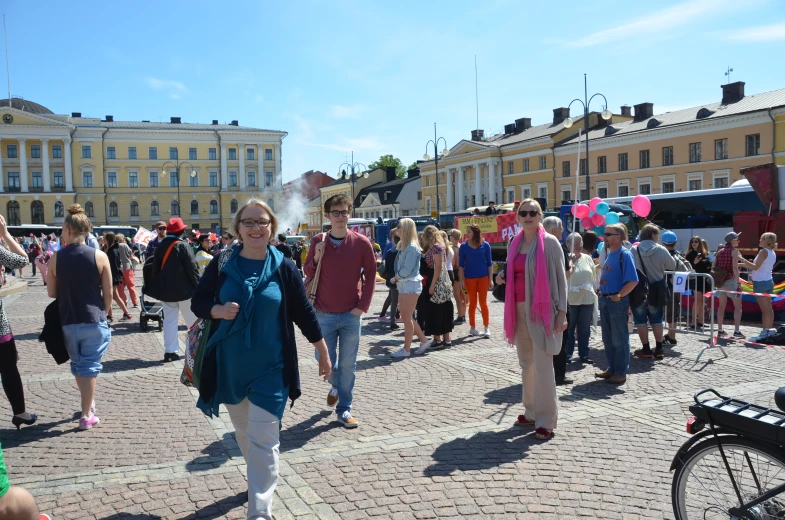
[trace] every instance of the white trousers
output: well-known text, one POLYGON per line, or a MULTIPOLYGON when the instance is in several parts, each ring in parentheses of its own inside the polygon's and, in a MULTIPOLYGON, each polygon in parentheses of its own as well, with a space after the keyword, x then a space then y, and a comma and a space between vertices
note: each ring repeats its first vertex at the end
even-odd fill
POLYGON ((272 520, 272 501, 278 479, 279 463, 279 421, 276 416, 250 402, 247 397, 237 405, 225 405, 236 432, 236 439, 247 464, 248 498, 247 520, 272 520))
POLYGON ((165 353, 175 353, 179 351, 178 332, 179 315, 181 312, 188 327, 192 326, 196 319, 195 315, 190 311, 190 299, 179 302, 162 302, 164 314, 163 332, 165 353))

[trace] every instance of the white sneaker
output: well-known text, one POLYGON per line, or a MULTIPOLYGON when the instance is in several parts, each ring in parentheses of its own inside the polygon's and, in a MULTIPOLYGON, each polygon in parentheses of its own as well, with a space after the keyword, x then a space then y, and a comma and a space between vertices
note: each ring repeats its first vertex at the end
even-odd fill
POLYGON ((346 428, 352 429, 358 427, 359 423, 357 419, 353 418, 349 411, 345 411, 339 416, 338 421, 340 423, 346 428))
POLYGON ((480 336, 481 334, 479 330, 475 328, 471 328, 469 332, 470 335, 475 336, 480 336))
POLYGON ((489 327, 484 327, 484 329, 483 336, 486 338, 490 338, 490 334, 489 327))
POLYGON ((405 350, 405 348, 401 347, 400 349, 392 353, 391 356, 397 358, 405 358, 410 357, 410 352, 405 350))
POLYGON ((760 334, 754 337, 750 338, 751 343, 752 342, 760 342, 764 340, 770 336, 776 333, 776 329, 763 329, 760 334))
POLYGON ((420 355, 422 354, 435 343, 433 339, 429 339, 424 342, 420 343, 420 348, 416 349, 415 354, 420 355))

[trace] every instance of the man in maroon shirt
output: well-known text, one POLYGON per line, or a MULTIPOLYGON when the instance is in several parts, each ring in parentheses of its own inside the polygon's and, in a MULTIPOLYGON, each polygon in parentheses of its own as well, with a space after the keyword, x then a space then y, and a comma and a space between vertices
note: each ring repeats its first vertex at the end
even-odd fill
POLYGON ((313 279, 318 263, 322 263, 314 305, 333 368, 329 381, 332 386, 327 398, 328 407, 337 404, 338 421, 347 428, 356 428, 359 424, 356 418, 352 417, 352 396, 356 375, 356 361, 358 353, 361 329, 361 315, 368 311, 375 288, 376 272, 376 261, 373 248, 368 238, 347 228, 353 202, 344 194, 332 196, 324 202, 324 211, 332 226, 330 232, 314 235, 303 269, 307 279, 313 279))

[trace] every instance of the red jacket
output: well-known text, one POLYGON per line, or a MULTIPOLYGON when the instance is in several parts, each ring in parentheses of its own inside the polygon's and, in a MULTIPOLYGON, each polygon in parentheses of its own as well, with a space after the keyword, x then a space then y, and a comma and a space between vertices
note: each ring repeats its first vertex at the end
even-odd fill
MULTIPOLYGON (((365 236, 349 230, 340 247, 335 247, 328 237, 321 260, 322 266, 314 306, 317 310, 336 313, 343 313, 359 307, 365 313, 369 309, 375 288, 376 276, 376 259, 370 240, 365 236), (361 272, 366 282, 361 285, 361 272)), ((306 276, 309 280, 315 275, 316 265, 313 260, 315 246, 320 243, 325 235, 321 233, 313 237, 303 269, 306 276)))

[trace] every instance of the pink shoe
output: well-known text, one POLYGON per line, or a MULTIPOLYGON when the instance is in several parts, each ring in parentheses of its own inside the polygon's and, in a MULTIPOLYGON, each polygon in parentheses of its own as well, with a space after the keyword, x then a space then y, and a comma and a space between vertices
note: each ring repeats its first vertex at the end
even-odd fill
POLYGON ((99 418, 95 415, 91 413, 91 416, 86 418, 87 417, 81 417, 79 424, 79 430, 90 430, 93 426, 97 426, 100 422, 99 418))

